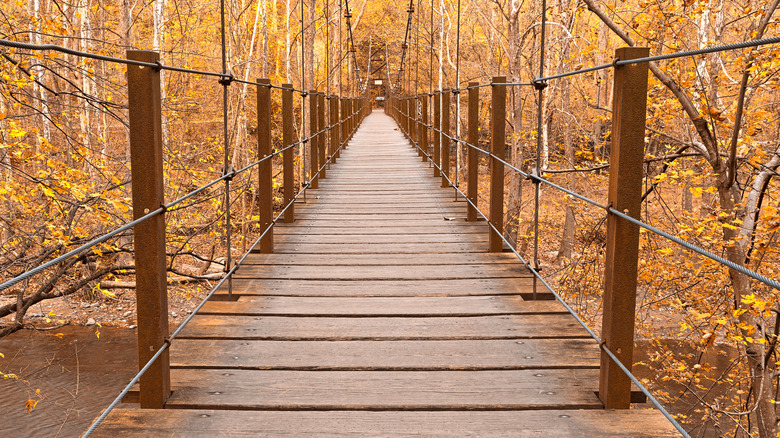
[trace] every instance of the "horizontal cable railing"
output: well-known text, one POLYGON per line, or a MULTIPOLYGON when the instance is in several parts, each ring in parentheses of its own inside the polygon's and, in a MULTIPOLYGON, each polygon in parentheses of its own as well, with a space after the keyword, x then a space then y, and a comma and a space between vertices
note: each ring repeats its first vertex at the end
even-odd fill
MULTIPOLYGON (((618 366, 624 373, 678 431, 686 438, 690 438, 690 435, 628 368, 623 365, 622 363, 600 338, 574 310, 566 302, 563 298, 542 276, 540 272, 536 269, 517 251, 512 243, 504 235, 503 231, 496 228, 489 218, 446 174, 439 163, 435 162, 429 153, 421 148, 416 142, 412 141, 416 149, 426 156, 433 165, 448 182, 450 187, 462 196, 468 203, 488 224, 492 231, 499 235, 503 242, 520 261, 531 271, 535 278, 541 281, 542 283, 575 319, 598 344, 600 349, 604 351, 618 366)), ((604 206, 572 192, 572 195, 604 208, 604 206)), ((409 133, 398 123, 402 132, 409 138, 409 133)), ((553 187, 563 188, 550 182, 553 187)), ((430 129, 435 130, 431 125, 425 125, 430 129)), ((523 173, 518 169, 511 167, 517 171, 523 173)), ((507 165, 505 161, 501 160, 507 165)))
MULTIPOLYGON (((171 334, 166 339, 163 345, 159 348, 148 362, 144 364, 138 372, 111 403, 92 424, 82 436, 82 438, 87 438, 95 431, 110 413, 122 400, 137 383, 140 379, 171 345, 176 338, 205 305, 223 285, 226 281, 236 273, 246 259, 255 249, 261 241, 272 229, 285 213, 312 184, 308 183, 277 213, 272 222, 255 240, 244 254, 226 274, 215 285, 204 298, 171 334)), ((334 153, 329 156, 326 161, 311 178, 315 180, 331 162, 336 152, 341 151, 348 142, 344 141, 334 153)), ((348 138, 354 133, 357 127, 350 132, 348 138)), ((356 113, 349 117, 357 116, 356 113)))

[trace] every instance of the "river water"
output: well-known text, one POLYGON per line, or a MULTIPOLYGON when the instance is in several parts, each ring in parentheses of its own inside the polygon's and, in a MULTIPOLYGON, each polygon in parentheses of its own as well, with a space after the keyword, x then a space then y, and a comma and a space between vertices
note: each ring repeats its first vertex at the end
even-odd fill
POLYGON ((5 412, 0 427, 0 438, 48 437, 78 437, 119 393, 137 370, 136 332, 127 328, 66 326, 49 331, 21 330, 0 340, 0 351, 5 357, 0 359, 0 372, 17 374, 18 378, 0 378, 0 412, 5 412), (31 412, 27 412, 28 399, 38 402, 31 412))

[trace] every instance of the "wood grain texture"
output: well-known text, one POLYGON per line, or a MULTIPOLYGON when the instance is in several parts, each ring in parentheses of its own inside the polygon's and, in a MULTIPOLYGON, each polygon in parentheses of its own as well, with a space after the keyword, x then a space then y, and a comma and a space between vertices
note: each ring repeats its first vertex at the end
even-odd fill
POLYGON ((210 314, 260 316, 358 316, 362 317, 379 316, 482 316, 490 315, 567 313, 557 301, 526 301, 519 297, 481 296, 483 297, 242 297, 235 301, 214 301, 206 303, 199 314, 206 315, 210 314))
MULTIPOLYGON (((297 266, 293 265, 283 266, 279 265, 267 266, 247 266, 237 271, 234 277, 244 279, 289 279, 312 280, 434 280, 484 278, 509 278, 532 277, 524 265, 516 264, 464 264, 455 267, 449 266, 439 268, 435 266, 414 264, 381 266, 371 265, 364 265, 357 269, 353 266, 343 265, 327 265, 321 266, 315 265, 297 266)), ((414 262, 414 257, 409 257, 409 262, 414 262)))
POLYGON ((307 370, 418 371, 445 370, 484 370, 574 368, 599 368, 599 346, 591 339, 533 339, 519 340, 441 341, 335 341, 327 342, 305 341, 266 341, 191 339, 182 339, 171 346, 171 364, 177 368, 307 370))
POLYGON ((493 339, 558 338, 589 338, 584 329, 568 314, 518 315, 462 317, 274 317, 219 315, 196 315, 181 333, 180 338, 209 338, 263 340, 466 340, 493 339))
POLYGON ((409 371, 395 372, 373 371, 295 371, 251 370, 173 369, 171 373, 172 395, 166 404, 166 408, 207 409, 281 410, 492 410, 553 409, 568 407, 572 409, 601 408, 601 403, 594 394, 594 386, 598 380, 598 369, 479 371, 409 371))
MULTIPOLYGON (((498 295, 515 295, 532 292, 535 280, 539 290, 546 290, 540 282, 531 278, 523 277, 513 279, 499 278, 489 279, 405 280, 336 281, 320 280, 237 279, 233 281, 233 292, 240 295, 322 296, 475 296, 498 295)), ((223 295, 227 293, 227 285, 223 285, 216 293, 223 295)))
POLYGON ((559 437, 582 438, 632 438, 679 437, 679 433, 666 422, 659 421, 660 413, 647 409, 636 409, 621 411, 587 410, 501 411, 455 411, 402 412, 332 411, 327 412, 307 411, 300 412, 270 411, 263 412, 212 410, 131 410, 121 409, 113 412, 93 437, 102 438, 128 437, 209 438, 289 436, 300 436, 324 438, 347 437, 454 437, 475 436, 540 438, 559 437))

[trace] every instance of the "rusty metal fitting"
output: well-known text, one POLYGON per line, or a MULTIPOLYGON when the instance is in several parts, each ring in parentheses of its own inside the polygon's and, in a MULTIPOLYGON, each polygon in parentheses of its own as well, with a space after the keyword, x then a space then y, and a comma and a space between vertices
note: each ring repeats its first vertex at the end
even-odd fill
POLYGON ((532 86, 538 91, 544 90, 548 85, 549 84, 545 81, 538 80, 538 78, 536 78, 531 81, 532 86))

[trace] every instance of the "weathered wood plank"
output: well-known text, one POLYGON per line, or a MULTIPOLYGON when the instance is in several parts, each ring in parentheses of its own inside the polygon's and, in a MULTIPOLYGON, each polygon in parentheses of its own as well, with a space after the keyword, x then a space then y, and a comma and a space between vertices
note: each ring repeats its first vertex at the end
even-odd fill
POLYGON ((593 391, 598 379, 598 369, 479 371, 410 371, 406 372, 360 371, 317 371, 211 370, 173 369, 171 373, 172 395, 166 404, 167 408, 205 409, 288 410, 457 410, 578 409, 603 407, 593 391))
MULTIPOLYGON (((290 279, 313 280, 391 280, 395 279, 408 280, 433 280, 483 278, 508 278, 529 277, 533 276, 523 264, 464 264, 455 267, 437 267, 429 265, 406 265, 382 266, 364 265, 360 267, 337 265, 318 266, 314 265, 300 266, 245 266, 235 273, 234 278, 255 279, 290 279)), ((414 263, 414 257, 410 257, 410 262, 414 263)))
POLYGON ((322 342, 300 341, 261 341, 194 339, 181 339, 173 343, 171 349, 171 365, 176 368, 307 370, 400 371, 535 369, 574 368, 599 368, 599 349, 595 341, 588 339, 550 339, 455 341, 342 341, 322 342))
POLYGON ((386 436, 405 437, 501 436, 506 437, 543 438, 555 437, 590 438, 596 437, 617 438, 679 437, 679 433, 655 410, 637 409, 615 411, 593 410, 497 411, 427 411, 423 412, 317 411, 267 411, 260 413, 248 411, 202 410, 158 410, 122 409, 113 411, 93 436, 97 438, 135 437, 198 438, 263 437, 274 436, 300 436, 324 438, 347 437, 357 438, 386 436))
POLYGON ((341 236, 358 235, 381 235, 386 234, 409 235, 422 235, 451 234, 455 233, 464 235, 483 234, 487 234, 488 227, 485 222, 478 224, 482 226, 442 225, 438 223, 425 226, 400 226, 391 222, 384 224, 379 224, 375 223, 361 227, 335 227, 327 226, 330 221, 319 225, 302 225, 298 228, 284 227, 275 228, 274 233, 275 236, 297 235, 301 234, 312 235, 337 235, 341 236))
POLYGON ((569 314, 517 315, 464 317, 372 317, 368 318, 352 317, 270 317, 222 315, 196 315, 181 333, 180 338, 203 338, 265 340, 456 340, 503 339, 590 338, 584 329, 569 314))
POLYGON ((464 215, 462 218, 451 220, 446 220, 441 217, 431 217, 424 219, 411 217, 402 219, 393 220, 389 219, 382 221, 376 219, 372 220, 364 218, 340 219, 338 221, 330 220, 326 221, 315 219, 301 219, 296 217, 296 221, 292 224, 277 223, 275 230, 290 228, 294 229, 298 227, 326 227, 355 229, 370 228, 375 229, 383 227, 390 229, 402 229, 406 227, 427 227, 431 226, 452 227, 453 232, 466 227, 475 227, 482 228, 487 227, 487 223, 483 222, 467 223, 464 215))
MULTIPOLYGON (((344 255, 292 254, 250 254, 244 261, 244 265, 316 265, 320 266, 335 265, 349 265, 353 266, 376 265, 386 265, 390 266, 405 265, 410 264, 410 257, 406 255, 391 254, 387 255, 366 255, 359 257, 344 255)), ((504 253, 466 253, 462 254, 440 254, 436 255, 424 254, 413 258, 415 265, 444 265, 477 264, 489 263, 494 265, 509 264, 523 266, 514 254, 504 253)))
POLYGON ((433 253, 459 253, 466 252, 468 253, 485 251, 475 247, 475 244, 466 242, 460 243, 403 243, 395 244, 373 243, 354 243, 335 245, 331 244, 309 243, 285 243, 281 242, 275 245, 275 252, 283 254, 288 253, 334 254, 410 254, 433 253))
MULTIPOLYGON (((409 280, 405 281, 391 280, 357 281, 287 280, 237 279, 233 281, 233 290, 236 294, 247 295, 324 296, 473 296, 496 295, 515 295, 532 292, 534 279, 530 278, 506 279, 491 279, 429 280, 409 280)), ((227 293, 227 285, 223 285, 218 291, 219 295, 227 293)), ((548 291, 538 280, 536 285, 540 291, 548 291)))
POLYGON ((520 297, 482 296, 484 297, 243 297, 236 301, 211 301, 206 303, 199 313, 204 315, 213 314, 259 316, 417 316, 463 316, 558 313, 565 313, 564 308, 557 301, 525 301, 520 297))
POLYGON ((412 235, 390 234, 360 235, 362 234, 344 235, 314 235, 299 233, 301 234, 285 234, 278 236, 274 241, 280 245, 291 244, 303 244, 332 245, 336 250, 342 245, 347 245, 362 244, 367 245, 410 244, 429 243, 435 246, 441 243, 459 243, 486 244, 487 240, 487 234, 416 234, 412 235))

